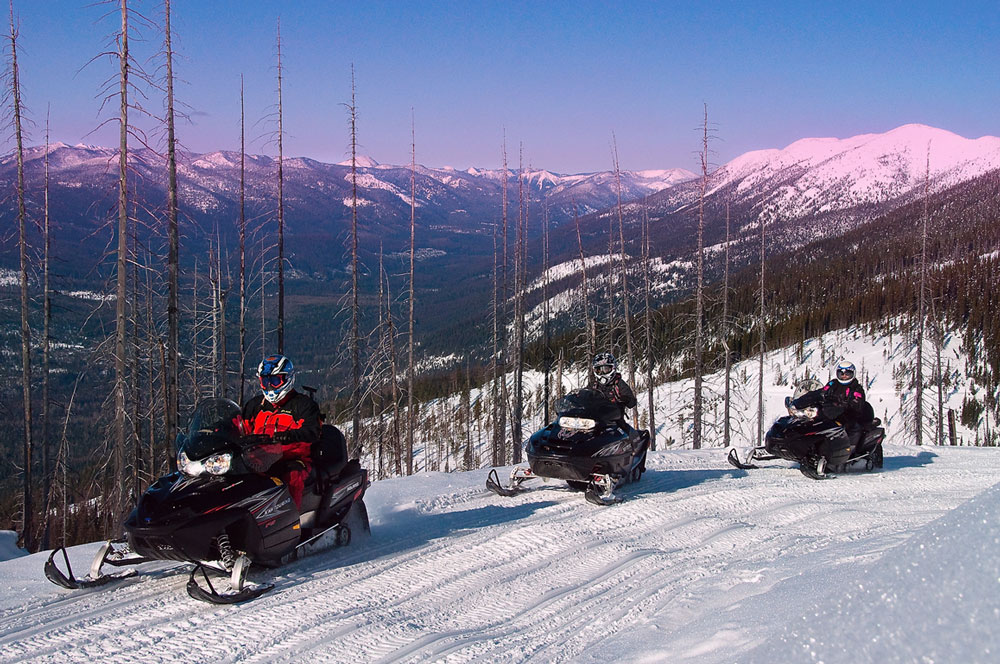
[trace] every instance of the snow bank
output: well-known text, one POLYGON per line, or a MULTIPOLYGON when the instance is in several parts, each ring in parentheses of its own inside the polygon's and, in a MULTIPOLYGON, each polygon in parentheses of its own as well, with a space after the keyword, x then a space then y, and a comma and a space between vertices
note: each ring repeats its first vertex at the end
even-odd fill
POLYGON ((789 627, 778 641, 756 649, 745 662, 805 661, 831 664, 861 662, 996 662, 1000 656, 1000 500, 1000 483, 918 531, 905 543, 886 553, 877 563, 853 568, 847 575, 837 569, 814 576, 812 582, 822 588, 841 588, 816 599, 816 611, 789 619, 789 627))
POLYGON ((0 532, 0 562, 27 555, 27 552, 17 546, 17 536, 16 532, 4 530, 0 532))

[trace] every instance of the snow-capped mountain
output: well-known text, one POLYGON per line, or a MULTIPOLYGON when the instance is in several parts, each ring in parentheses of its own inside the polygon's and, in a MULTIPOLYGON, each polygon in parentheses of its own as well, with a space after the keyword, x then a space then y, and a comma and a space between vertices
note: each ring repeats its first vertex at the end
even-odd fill
MULTIPOLYGON (((492 222, 499 214, 503 174, 502 170, 416 167, 416 204, 421 210, 421 223, 448 221, 459 226, 492 222)), ((566 175, 531 168, 523 173, 529 205, 547 203, 552 224, 573 216, 572 200, 582 215, 617 203, 618 185, 614 171, 566 175)), ((191 206, 203 212, 220 211, 233 204, 239 186, 240 156, 237 152, 219 151, 201 154, 182 154, 177 164, 182 206, 191 206)), ((329 217, 348 216, 351 204, 350 160, 330 164, 306 158, 286 158, 283 163, 287 206, 321 204, 329 217)), ((410 167, 382 164, 363 154, 357 158, 359 207, 382 224, 405 209, 407 221, 411 194, 410 167)), ((49 147, 49 167, 54 187, 77 189, 99 185, 117 176, 117 150, 96 146, 55 143, 49 147)), ((694 174, 684 169, 621 171, 622 200, 630 201, 656 193, 693 178, 694 174)), ((248 199, 263 205, 276 196, 277 159, 268 156, 247 155, 245 160, 248 199)), ((130 164, 153 195, 163 187, 164 159, 151 150, 141 149, 130 153, 130 164)), ((25 155, 28 177, 40 175, 45 147, 28 148, 25 155)), ((12 178, 15 163, 12 154, 0 161, 0 181, 12 178)), ((517 200, 518 172, 507 170, 508 197, 517 200)), ((294 232, 295 217, 288 218, 294 232)))
MULTIPOLYGON (((901 204, 923 193, 926 173, 930 194, 1000 168, 1000 138, 991 136, 969 140, 946 130, 910 123, 882 134, 866 134, 843 139, 831 138, 808 138, 799 140, 784 148, 748 152, 725 164, 709 176, 707 196, 720 197, 733 206, 750 203, 751 211, 786 220, 874 205, 883 208, 901 204)), ((699 187, 694 184, 656 196, 657 208, 665 212, 678 212, 697 201, 699 187)))

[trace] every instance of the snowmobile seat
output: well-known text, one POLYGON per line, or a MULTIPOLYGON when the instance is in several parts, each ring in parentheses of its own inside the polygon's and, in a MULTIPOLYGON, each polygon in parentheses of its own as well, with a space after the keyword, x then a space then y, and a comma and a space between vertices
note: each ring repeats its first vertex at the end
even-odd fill
POLYGON ((346 440, 343 434, 336 426, 325 424, 321 426, 321 433, 319 441, 313 444, 311 450, 313 465, 313 471, 310 475, 315 474, 316 483, 321 487, 325 487, 329 482, 338 477, 348 461, 346 440))

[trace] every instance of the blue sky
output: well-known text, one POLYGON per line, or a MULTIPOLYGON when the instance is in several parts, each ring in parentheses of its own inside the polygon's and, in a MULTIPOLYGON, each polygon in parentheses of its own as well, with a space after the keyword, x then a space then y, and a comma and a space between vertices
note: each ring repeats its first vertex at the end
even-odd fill
MULTIPOLYGON (((347 156, 351 63, 356 70, 360 150, 383 163, 409 163, 411 107, 415 118, 418 162, 433 166, 498 167, 504 129, 513 163, 520 142, 531 165, 565 173, 610 169, 613 131, 623 169, 696 168, 703 102, 715 132, 713 162, 720 164, 748 150, 783 146, 800 138, 882 132, 911 121, 936 126, 970 137, 999 134, 1000 82, 1000 20, 994 3, 855 2, 837 3, 781 2, 526 2, 173 0, 178 98, 191 106, 190 121, 177 128, 184 147, 197 151, 239 148, 239 75, 246 77, 249 151, 275 153, 265 137, 272 127, 266 119, 276 100, 275 31, 280 16, 283 42, 286 154, 339 162, 347 156)), ((29 143, 42 143, 46 105, 51 105, 52 140, 114 145, 113 128, 90 133, 117 105, 100 114, 99 90, 118 70, 106 57, 86 63, 109 47, 107 37, 117 26, 113 7, 76 0, 15 0, 24 100, 36 124, 29 143)), ((133 43, 134 52, 153 72, 161 36, 155 28, 141 28, 146 41, 133 43)), ((162 3, 132 0, 131 7, 160 23, 162 3)), ((155 90, 144 103, 157 113, 163 106, 155 90)))

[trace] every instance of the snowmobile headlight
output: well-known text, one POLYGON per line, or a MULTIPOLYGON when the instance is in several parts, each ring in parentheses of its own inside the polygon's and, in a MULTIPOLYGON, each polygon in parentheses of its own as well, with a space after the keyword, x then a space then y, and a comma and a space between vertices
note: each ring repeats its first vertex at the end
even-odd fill
POLYGON ((232 456, 230 453, 223 453, 213 455, 203 460, 202 464, 208 473, 214 475, 222 475, 229 471, 231 466, 232 456))
POLYGON ((178 453, 177 460, 178 469, 184 474, 194 477, 203 473, 205 469, 203 463, 199 461, 191 461, 183 450, 178 453))
POLYGON ((587 418, 583 418, 564 416, 559 417, 559 425, 563 428, 569 429, 588 430, 595 428, 597 424, 595 420, 587 418))

